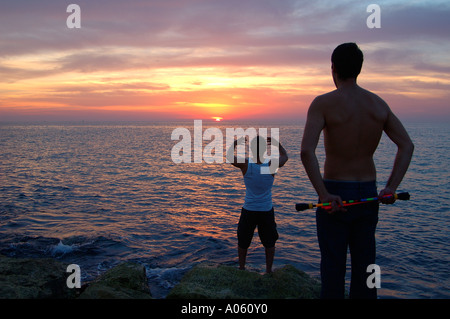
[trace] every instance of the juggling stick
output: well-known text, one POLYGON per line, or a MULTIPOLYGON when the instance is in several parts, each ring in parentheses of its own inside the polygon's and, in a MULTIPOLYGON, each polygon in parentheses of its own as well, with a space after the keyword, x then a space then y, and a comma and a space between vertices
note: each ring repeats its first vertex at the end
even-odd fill
MULTIPOLYGON (((408 192, 402 192, 404 193, 393 194, 381 196, 367 198, 356 200, 351 200, 343 201, 343 205, 344 207, 354 205, 368 203, 366 202, 378 201, 382 199, 386 199, 394 197, 397 200, 409 200, 410 196, 408 192)), ((321 207, 325 209, 331 209, 331 203, 300 203, 296 204, 296 211, 301 211, 318 207, 321 207)))

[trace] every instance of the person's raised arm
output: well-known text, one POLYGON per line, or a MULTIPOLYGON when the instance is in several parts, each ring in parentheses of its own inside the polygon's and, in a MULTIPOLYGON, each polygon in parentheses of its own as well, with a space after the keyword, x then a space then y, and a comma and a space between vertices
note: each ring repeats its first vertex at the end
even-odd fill
POLYGON ((228 161, 229 162, 234 166, 239 168, 242 170, 245 166, 245 161, 244 159, 240 159, 236 156, 235 155, 235 150, 236 146, 246 140, 242 137, 239 139, 235 140, 233 144, 231 145, 227 151, 226 157, 228 161))
POLYGON ((280 142, 279 145, 279 155, 280 153, 279 166, 280 168, 284 166, 288 160, 288 156, 287 152, 281 144, 280 142))
POLYGON ((268 147, 272 145, 273 141, 275 141, 274 145, 278 148, 278 154, 279 152, 278 161, 278 166, 276 167, 277 169, 282 167, 285 165, 289 158, 288 157, 287 151, 285 149, 278 140, 274 139, 275 138, 268 137, 267 140, 268 147))

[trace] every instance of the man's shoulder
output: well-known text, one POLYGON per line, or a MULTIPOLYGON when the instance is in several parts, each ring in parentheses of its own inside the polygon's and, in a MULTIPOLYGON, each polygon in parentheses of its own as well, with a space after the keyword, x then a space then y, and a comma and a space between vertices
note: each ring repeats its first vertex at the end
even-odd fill
MULTIPOLYGON (((316 96, 314 100, 313 99, 313 104, 318 105, 325 105, 330 104, 334 105, 341 100, 345 100, 343 94, 337 89, 332 91, 316 96)), ((371 100, 377 104, 381 105, 384 107, 388 107, 388 105, 380 96, 373 92, 363 88, 359 87, 359 92, 361 93, 367 98, 371 100)))
POLYGON ((387 103, 377 94, 373 92, 363 88, 360 88, 361 92, 362 92, 367 96, 371 98, 375 101, 379 103, 381 103, 387 105, 387 103))
POLYGON ((325 106, 335 101, 338 96, 337 94, 337 90, 335 90, 316 96, 314 99, 311 104, 311 107, 318 108, 324 107, 325 106))
POLYGON ((320 102, 328 101, 328 100, 336 98, 338 95, 338 91, 337 89, 317 96, 316 96, 315 100, 319 101, 320 102))

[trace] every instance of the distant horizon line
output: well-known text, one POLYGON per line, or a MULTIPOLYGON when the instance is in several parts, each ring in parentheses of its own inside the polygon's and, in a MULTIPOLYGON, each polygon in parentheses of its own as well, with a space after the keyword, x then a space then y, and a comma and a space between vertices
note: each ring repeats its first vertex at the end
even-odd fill
MULTIPOLYGON (((153 119, 140 120, 134 119, 103 119, 81 120, 77 119, 73 120, 59 119, 51 119, 47 120, 43 119, 31 120, 27 119, 19 120, 0 120, 0 125, 51 125, 60 124, 83 125, 108 124, 151 124, 174 123, 194 123, 194 120, 201 120, 205 123, 211 124, 212 123, 222 126, 227 123, 233 124, 256 123, 254 122, 269 123, 292 124, 300 123, 303 124, 306 122, 306 117, 300 117, 295 119, 291 118, 275 118, 267 119, 269 118, 239 119, 222 119, 221 121, 217 121, 211 118, 201 118, 153 119)), ((424 118, 408 117, 399 119, 405 123, 450 123, 450 117, 430 117, 424 118)))

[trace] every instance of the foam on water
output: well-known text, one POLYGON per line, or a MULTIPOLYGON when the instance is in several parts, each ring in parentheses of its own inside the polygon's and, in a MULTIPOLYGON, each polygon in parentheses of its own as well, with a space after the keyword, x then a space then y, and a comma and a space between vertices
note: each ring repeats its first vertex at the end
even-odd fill
POLYGON ((73 252, 74 248, 73 246, 63 244, 61 240, 60 241, 57 245, 50 249, 53 256, 57 257, 60 256, 73 252))

